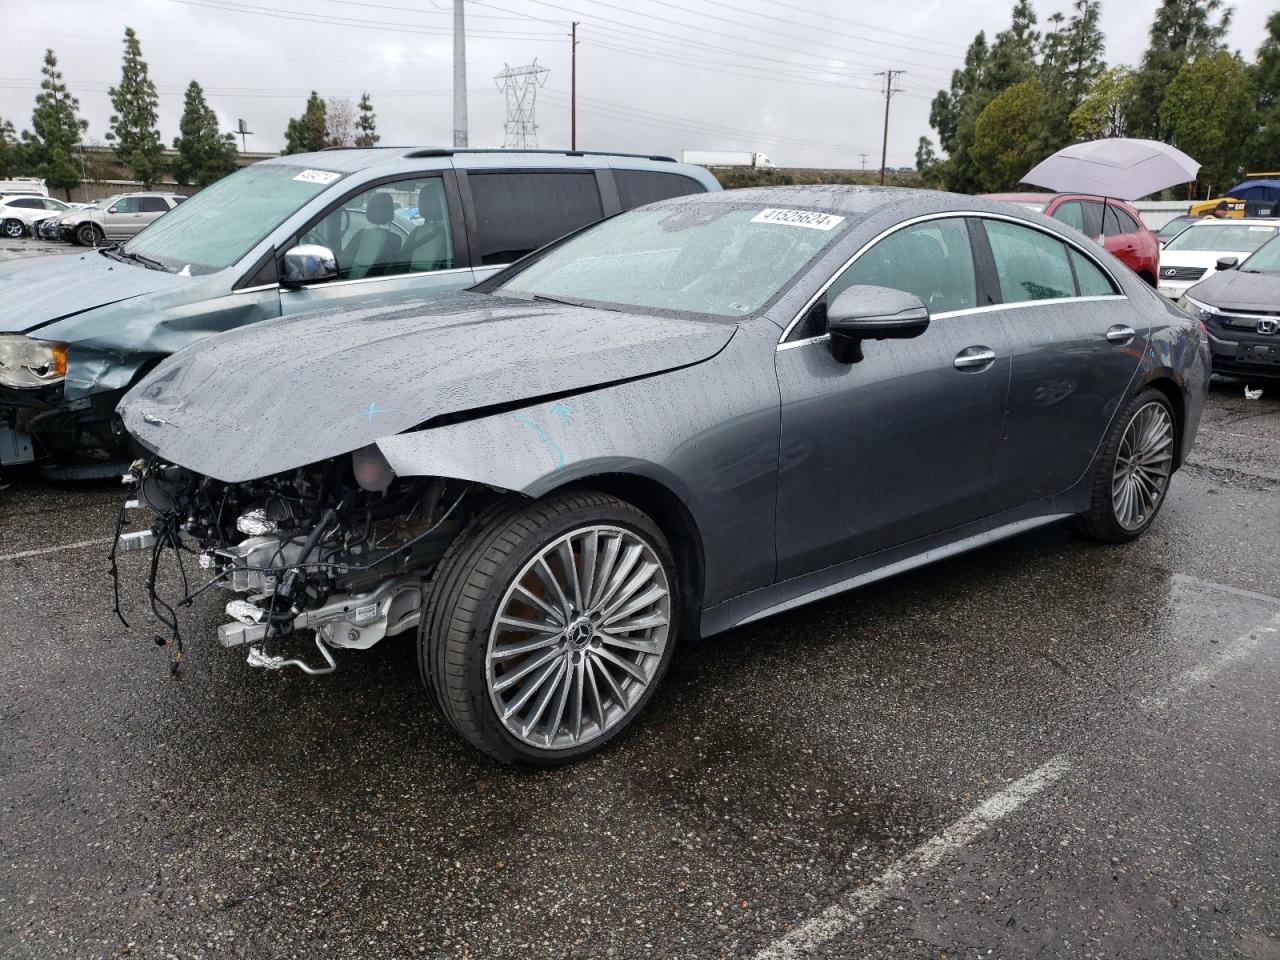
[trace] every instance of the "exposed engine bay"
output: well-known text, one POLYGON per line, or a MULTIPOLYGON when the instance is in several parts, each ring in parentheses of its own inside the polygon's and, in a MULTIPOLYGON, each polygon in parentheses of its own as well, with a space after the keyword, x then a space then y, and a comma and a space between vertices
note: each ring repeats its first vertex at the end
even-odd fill
MULTIPOLYGON (((397 479, 376 448, 366 447, 351 454, 259 479, 231 484, 156 460, 137 461, 123 478, 131 493, 120 515, 111 568, 115 579, 115 552, 149 551, 148 597, 152 611, 170 632, 156 641, 172 647, 175 673, 182 657, 182 634, 178 610, 214 588, 239 594, 225 606, 230 621, 217 629, 220 642, 226 647, 247 646, 249 664, 272 669, 296 667, 309 674, 329 673, 337 666, 328 648, 366 649, 385 637, 405 632, 419 623, 428 577, 468 517, 493 494, 466 482, 424 477, 397 479), (302 630, 314 631, 321 664, 271 654, 266 648, 302 630), (128 507, 151 511, 151 529, 122 535, 128 507), (173 563, 180 585, 180 596, 165 597, 156 581, 165 562, 173 563)), ((117 577, 116 612, 120 613, 117 577)))

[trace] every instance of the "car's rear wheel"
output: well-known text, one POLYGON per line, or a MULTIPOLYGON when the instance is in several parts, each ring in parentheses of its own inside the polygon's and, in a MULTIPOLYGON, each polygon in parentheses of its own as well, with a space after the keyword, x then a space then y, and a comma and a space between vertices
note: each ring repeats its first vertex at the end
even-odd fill
POLYGON ((555 494, 541 501, 506 503, 483 513, 451 547, 433 578, 419 637, 419 663, 423 678, 447 719, 466 740, 502 762, 546 767, 568 762, 600 749, 624 731, 649 702, 672 656, 680 612, 674 559, 661 531, 648 516, 624 501, 588 490, 555 494))
POLYGON ((14 218, 6 218, 0 226, 0 232, 6 237, 12 239, 17 239, 22 237, 26 232, 24 224, 21 221, 14 218))
POLYGON ((100 227, 92 223, 83 223, 77 228, 75 236, 78 243, 85 246, 95 246, 100 244, 103 239, 103 233, 100 227))
POLYGON ((1168 400, 1158 389, 1148 389, 1135 396, 1117 416, 1094 467, 1090 510, 1080 517, 1080 526, 1085 533, 1104 542, 1120 543, 1135 539, 1148 529, 1163 505, 1172 475, 1176 440, 1174 415, 1168 400))

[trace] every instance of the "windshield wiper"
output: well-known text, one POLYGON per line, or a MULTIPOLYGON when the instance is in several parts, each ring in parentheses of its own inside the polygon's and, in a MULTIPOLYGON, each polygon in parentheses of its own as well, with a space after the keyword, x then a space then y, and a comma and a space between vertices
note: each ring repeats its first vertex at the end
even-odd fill
POLYGON ((598 309, 613 312, 621 312, 616 308, 604 306, 597 303, 583 300, 574 300, 566 298, 561 298, 537 294, 533 294, 532 299, 543 302, 548 302, 592 309, 598 309))
POLYGON ((140 264, 150 269, 157 270, 164 272, 170 272, 163 264, 156 260, 145 257, 139 254, 130 252, 121 249, 117 252, 119 258, 131 260, 140 264))

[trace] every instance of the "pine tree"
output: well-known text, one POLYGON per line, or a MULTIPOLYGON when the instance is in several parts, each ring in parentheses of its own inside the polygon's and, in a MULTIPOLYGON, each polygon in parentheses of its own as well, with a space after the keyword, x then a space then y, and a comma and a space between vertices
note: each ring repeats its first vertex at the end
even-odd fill
POLYGON ((21 144, 14 126, 11 120, 0 118, 0 177, 5 178, 20 175, 21 159, 21 144))
POLYGON ((992 96, 998 95, 1013 85, 1028 79, 1034 74, 1036 67, 1036 52, 1040 35, 1034 28, 1037 21, 1029 0, 1017 0, 1012 12, 1011 24, 1008 29, 997 34, 992 47, 986 78, 986 83, 992 96))
POLYGON ((1256 63, 1251 71, 1257 91, 1257 129, 1250 138, 1246 154, 1253 170, 1270 171, 1280 169, 1280 13, 1272 13, 1267 20, 1267 38, 1259 49, 1256 63))
POLYGON ((1232 9, 1223 7, 1222 0, 1162 0, 1153 20, 1149 35, 1150 41, 1133 83, 1132 98, 1127 110, 1127 124, 1131 136, 1168 140, 1168 132, 1160 120, 1160 108, 1168 86, 1182 68, 1196 58, 1224 49, 1223 40, 1231 21, 1232 9))
POLYGON ((23 138, 27 160, 51 187, 63 190, 66 199, 70 200, 70 190, 81 183, 81 163, 74 151, 89 123, 78 116, 79 101, 68 93, 53 51, 49 49, 45 54, 40 93, 36 97, 32 120, 33 133, 23 132, 23 138))
POLYGON ((155 85, 149 78, 147 65, 143 59, 137 33, 131 28, 126 28, 124 38, 125 49, 120 85, 109 89, 114 114, 110 118, 111 127, 105 137, 114 143, 116 157, 150 190, 163 168, 163 147, 157 127, 158 96, 155 85))
POLYGON ((1040 76, 1045 99, 1040 114, 1037 152, 1046 156, 1072 141, 1071 115, 1087 97, 1106 68, 1103 58, 1105 39, 1099 27, 1100 0, 1076 0, 1071 18, 1067 20, 1057 13, 1049 19, 1054 28, 1046 33, 1041 48, 1040 76))
POLYGON ((381 139, 376 132, 376 120, 369 93, 365 92, 362 95, 358 105, 359 114, 357 124, 358 133, 354 142, 357 147, 372 147, 381 139))
POLYGON ((317 92, 312 90, 302 116, 287 121, 285 154, 292 154, 322 150, 328 145, 325 101, 320 98, 317 92))
POLYGON ((183 113, 179 125, 181 134, 172 143, 178 155, 173 163, 173 173, 179 184, 185 185, 191 183, 203 187, 235 171, 237 153, 233 133, 220 133, 215 112, 209 107, 199 84, 193 79, 186 90, 183 113))

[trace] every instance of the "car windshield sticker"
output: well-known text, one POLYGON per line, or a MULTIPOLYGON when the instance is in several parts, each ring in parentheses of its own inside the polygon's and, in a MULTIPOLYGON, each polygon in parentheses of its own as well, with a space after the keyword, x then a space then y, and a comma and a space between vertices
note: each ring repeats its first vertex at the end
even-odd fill
POLYGON ((814 211, 774 208, 767 208, 752 218, 751 222, 780 224, 803 227, 825 231, 831 230, 844 221, 844 217, 814 211))
POLYGON ((298 181, 329 185, 339 179, 341 175, 337 173, 321 170, 311 169, 307 169, 292 178, 294 181, 298 181))
POLYGON ((1251 226, 1247 228, 1251 232, 1272 232, 1277 228, 1266 226, 1251 226))

